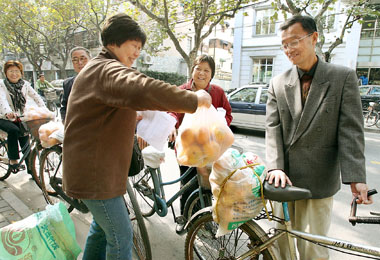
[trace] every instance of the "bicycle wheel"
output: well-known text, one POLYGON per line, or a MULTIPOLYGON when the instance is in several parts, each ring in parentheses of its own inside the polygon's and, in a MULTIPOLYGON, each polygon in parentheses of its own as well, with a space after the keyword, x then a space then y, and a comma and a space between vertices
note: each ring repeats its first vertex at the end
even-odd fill
POLYGON ((364 121, 365 126, 370 127, 376 124, 379 119, 379 114, 375 113, 371 111, 371 112, 368 113, 365 118, 364 121))
POLYGON ((11 172, 11 171, 8 166, 9 162, 7 148, 7 144, 6 140, 2 139, 0 139, 0 181, 2 181, 6 179, 10 176, 11 172))
POLYGON ((57 145, 50 148, 44 149, 41 154, 40 157, 40 161, 39 178, 41 183, 42 184, 49 195, 56 196, 57 192, 51 187, 50 182, 50 177, 54 176, 57 170, 57 172, 56 177, 62 179, 62 173, 61 160, 62 148, 57 145))
POLYGON ((133 230, 133 240, 134 246, 139 260, 151 260, 152 258, 150 243, 147 230, 145 224, 144 219, 141 213, 139 206, 137 202, 132 188, 129 182, 127 184, 127 192, 128 196, 124 196, 125 200, 128 210, 133 230))
MULTIPOLYGON (((254 247, 261 244, 268 239, 267 234, 262 230, 260 226, 251 220, 245 223, 238 228, 223 236, 216 237, 218 226, 213 220, 211 213, 207 213, 196 220, 187 233, 185 244, 185 259, 188 260, 196 259, 195 256, 202 260, 207 259, 224 259, 233 260, 254 247)), ((257 256, 251 257, 248 259, 258 259, 271 260, 275 258, 271 248, 267 248, 257 256)))
POLYGON ((39 179, 40 179, 41 188, 44 197, 47 203, 53 205, 59 202, 63 202, 65 205, 69 213, 75 208, 65 200, 59 196, 50 183, 52 177, 54 177, 54 181, 58 184, 60 190, 62 190, 62 171, 61 160, 62 148, 57 145, 50 148, 45 149, 41 152, 40 159, 39 179), (57 174, 55 175, 56 170, 57 174))
MULTIPOLYGON (((195 214, 198 211, 203 208, 201 205, 200 197, 199 196, 199 192, 195 193, 193 193, 186 201, 184 209, 184 215, 187 220, 190 220, 191 216, 195 214)), ((204 191, 203 192, 203 198, 205 203, 205 207, 211 206, 212 204, 212 194, 210 190, 206 190, 204 191)))
POLYGON ((141 213, 145 217, 150 217, 155 213, 153 196, 154 192, 154 187, 152 178, 150 170, 156 170, 148 167, 145 167, 143 171, 136 175, 128 178, 131 182, 134 194, 140 208, 141 213))

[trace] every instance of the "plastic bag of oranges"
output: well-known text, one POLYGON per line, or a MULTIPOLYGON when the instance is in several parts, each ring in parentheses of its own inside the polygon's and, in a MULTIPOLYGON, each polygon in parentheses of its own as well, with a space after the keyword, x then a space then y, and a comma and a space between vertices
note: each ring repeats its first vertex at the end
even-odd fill
POLYGON ((177 159, 180 165, 183 165, 197 167, 203 167, 216 161, 234 142, 234 137, 232 132, 223 118, 219 116, 217 111, 212 105, 208 108, 200 106, 194 114, 186 114, 182 123, 178 130, 178 136, 176 142, 177 159))
POLYGON ((63 129, 63 124, 60 122, 55 122, 51 121, 47 123, 42 125, 41 126, 38 131, 39 133, 39 138, 41 142, 41 144, 44 148, 48 148, 60 143, 60 140, 57 139, 52 137, 52 134, 61 129, 63 129))
POLYGON ((213 202, 213 219, 219 226, 216 236, 224 235, 259 214, 265 203, 261 196, 261 184, 265 179, 267 171, 263 162, 258 156, 250 152, 241 154, 235 149, 228 149, 213 165, 211 174, 209 178, 213 195, 215 199, 213 202))

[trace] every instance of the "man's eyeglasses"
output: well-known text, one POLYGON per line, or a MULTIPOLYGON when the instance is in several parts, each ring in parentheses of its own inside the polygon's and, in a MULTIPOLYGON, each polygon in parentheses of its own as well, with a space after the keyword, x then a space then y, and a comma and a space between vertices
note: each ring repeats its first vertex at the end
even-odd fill
POLYGON ((75 64, 79 64, 79 62, 83 63, 87 61, 88 59, 86 57, 82 57, 78 59, 79 58, 76 58, 72 59, 72 63, 75 64))
POLYGON ((290 48, 292 48, 293 49, 298 47, 300 41, 312 35, 314 32, 313 33, 309 33, 309 34, 298 39, 296 39, 286 44, 282 44, 280 48, 282 49, 280 50, 286 50, 290 48))

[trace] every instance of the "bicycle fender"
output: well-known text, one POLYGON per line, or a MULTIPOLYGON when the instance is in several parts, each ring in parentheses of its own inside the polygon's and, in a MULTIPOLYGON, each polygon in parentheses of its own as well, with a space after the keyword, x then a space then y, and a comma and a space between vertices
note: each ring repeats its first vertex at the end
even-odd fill
POLYGON ((188 220, 184 228, 185 230, 194 223, 197 219, 205 214, 213 213, 212 212, 212 207, 211 206, 207 207, 206 207, 198 211, 191 217, 189 221, 188 220))
POLYGON ((155 202, 154 206, 155 208, 155 212, 161 217, 162 217, 166 216, 168 211, 167 206, 165 201, 156 194, 155 195, 155 202))

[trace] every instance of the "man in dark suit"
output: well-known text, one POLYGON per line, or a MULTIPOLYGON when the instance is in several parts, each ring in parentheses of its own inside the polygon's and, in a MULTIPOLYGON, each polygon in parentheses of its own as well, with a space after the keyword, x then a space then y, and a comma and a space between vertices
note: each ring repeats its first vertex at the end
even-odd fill
MULTIPOLYGON (((288 58, 295 66, 282 74, 272 79, 268 92, 266 132, 266 153, 268 168, 267 181, 283 188, 287 184, 309 189, 312 193, 312 199, 297 201, 289 203, 289 211, 293 229, 304 231, 308 229, 312 234, 326 235, 330 226, 333 200, 333 196, 340 188, 340 179, 345 184, 350 184, 353 196, 359 196, 359 203, 369 204, 373 202, 367 196, 367 192, 364 151, 364 138, 363 121, 360 97, 355 71, 345 67, 326 63, 315 54, 315 47, 318 37, 315 21, 310 16, 294 16, 288 20, 281 26, 282 34, 282 48, 288 58)), ((328 259, 328 249, 300 240, 297 243, 300 259, 328 259)), ((288 241, 285 236, 279 243, 281 259, 289 259, 288 241)), ((282 216, 281 204, 275 206, 275 214, 282 216)))
MULTIPOLYGON (((76 47, 71 50, 70 54, 73 65, 74 71, 78 74, 83 68, 91 58, 91 55, 89 50, 83 47, 76 47)), ((63 96, 62 98, 60 111, 61 115, 62 122, 64 123, 64 122, 66 115, 68 100, 71 90, 73 84, 76 76, 74 76, 65 80, 63 84, 63 96)))

